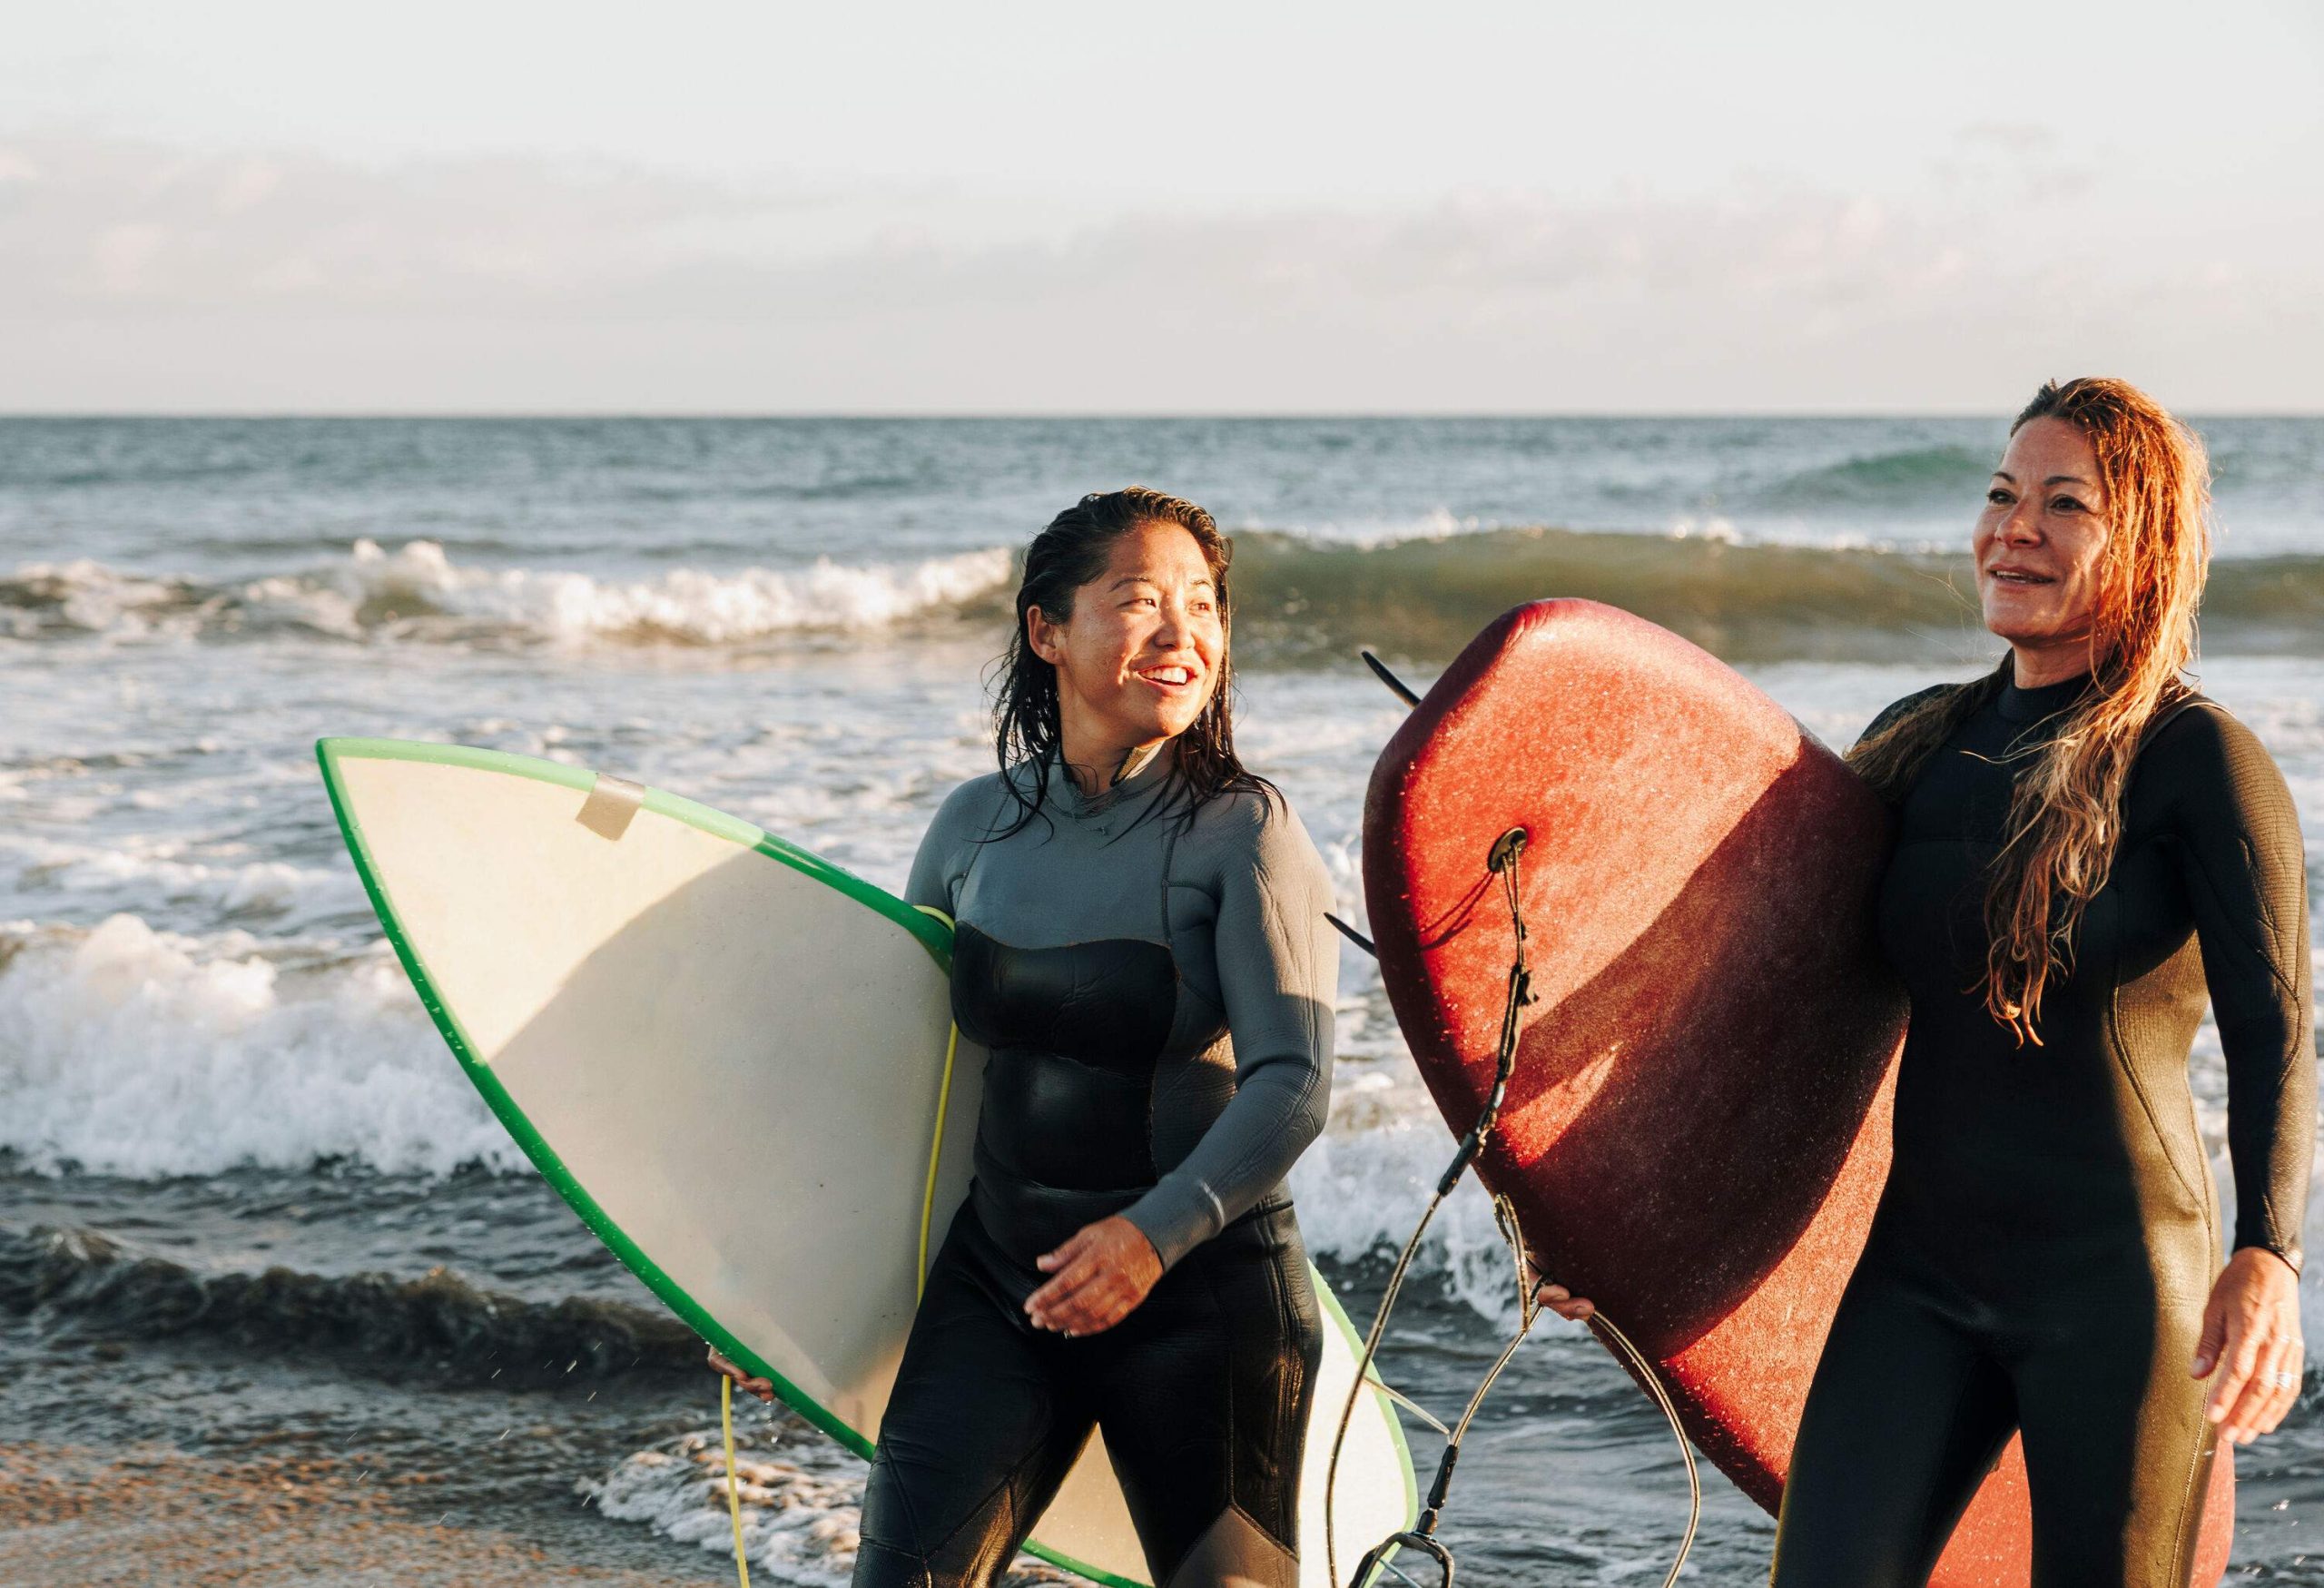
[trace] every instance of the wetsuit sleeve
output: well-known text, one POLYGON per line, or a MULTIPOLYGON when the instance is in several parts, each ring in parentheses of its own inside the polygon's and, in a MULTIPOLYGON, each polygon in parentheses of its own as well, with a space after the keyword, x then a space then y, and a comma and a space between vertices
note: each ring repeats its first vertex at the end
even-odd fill
POLYGON ((949 917, 955 915, 956 891, 970 847, 984 831, 993 778, 974 779, 955 788, 943 803, 923 836, 911 867, 903 897, 911 904, 941 910, 949 917))
POLYGON ((1236 1093, 1187 1157, 1124 1214, 1150 1239, 1167 1268, 1256 1205, 1281 1182, 1325 1123, 1334 1047, 1334 1009, 1338 971, 1338 941, 1324 914, 1334 903, 1329 876, 1304 828, 1279 797, 1236 796, 1237 841, 1220 862, 1215 939, 1217 977, 1236 1058, 1236 1093))
POLYGON ((2229 1080, 2228 1134, 2237 1199, 2235 1247, 2263 1247, 2299 1265, 2316 1121, 2316 1061, 2305 861, 2299 821, 2285 780, 2254 735, 2226 713, 2206 702, 2180 713, 2146 753, 2164 777, 2215 1021, 2220 1031, 2229 1080))

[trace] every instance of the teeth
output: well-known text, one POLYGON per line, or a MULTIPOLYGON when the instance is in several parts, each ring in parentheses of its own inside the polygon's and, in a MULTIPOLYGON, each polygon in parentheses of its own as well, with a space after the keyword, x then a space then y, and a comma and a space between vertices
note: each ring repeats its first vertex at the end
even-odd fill
POLYGON ((1187 669, 1180 667, 1167 667, 1155 670, 1140 675, 1151 681, 1172 684, 1184 684, 1189 682, 1190 675, 1187 669))

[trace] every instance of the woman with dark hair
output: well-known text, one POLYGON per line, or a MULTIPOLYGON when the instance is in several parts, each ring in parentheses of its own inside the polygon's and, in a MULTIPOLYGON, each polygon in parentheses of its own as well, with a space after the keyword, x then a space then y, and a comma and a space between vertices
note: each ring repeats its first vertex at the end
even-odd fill
POLYGON ((1848 758, 1898 812, 1898 836, 1879 897, 1882 942, 1912 1001, 1896 1098, 1894 1166, 1869 1240, 1829 1334, 1805 1410, 1778 1525, 1775 1588, 1880 1588, 1925 1583, 1957 1517, 2013 1433, 2022 1431, 2031 1491, 2035 1584, 2186 1584, 2215 1440, 2270 1431, 2298 1395, 2302 1356, 2298 1277, 2317 1114, 2307 905, 2300 833, 2284 781, 2251 732, 2183 682, 2208 557, 2208 471, 2199 440, 2149 397, 2119 380, 2046 385, 2014 423, 1972 544, 1984 619, 2011 652, 1992 675, 1908 696, 1878 715, 1848 758), (2187 1061, 2208 991, 2225 1055, 2237 1225, 2223 1270, 2214 1189, 2193 1111, 2187 1061))
POLYGON ((1006 1569, 1090 1435, 1099 1430, 1160 1588, 1295 1588, 1300 1461, 1321 1345, 1320 1317, 1284 1177, 1324 1122, 1338 958, 1323 863, 1281 794, 1236 759, 1230 715, 1228 544, 1201 508, 1147 489, 1088 496, 1057 518, 1029 547, 997 714, 998 770, 953 791, 921 843, 906 896, 956 921, 952 1005, 959 1028, 990 1050, 970 1191, 934 1262, 887 1408, 863 1506, 855 1588, 987 1584, 1006 1569))

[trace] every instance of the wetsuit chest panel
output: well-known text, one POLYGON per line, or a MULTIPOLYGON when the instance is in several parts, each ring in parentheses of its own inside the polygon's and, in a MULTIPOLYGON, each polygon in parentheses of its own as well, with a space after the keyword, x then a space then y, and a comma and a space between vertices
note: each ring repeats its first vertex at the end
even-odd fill
POLYGON ((1170 1034, 1178 980, 1169 949, 1140 939, 1111 939, 1032 949, 1003 943, 969 923, 960 924, 954 945, 953 1010, 959 1026, 990 1050, 979 1136, 980 1162, 1027 1189, 1114 1190, 1151 1185, 1157 1177, 1151 1127, 1155 1070, 1170 1034))
POLYGON ((1126 937, 1030 949, 1000 942, 969 922, 957 928, 951 996, 955 1019, 962 1031, 990 1050, 1030 1048, 1135 1080, 1149 1076, 1169 1037, 1177 1002, 1177 975, 1171 952, 1162 944, 1126 937))
POLYGON ((2169 1226, 2186 1248, 2180 1260, 2201 1265, 2211 1245, 2211 1192, 2187 1089, 2186 1054, 2205 992, 2178 846, 2163 812, 2135 778, 2123 808, 2123 833, 2108 876, 2077 924, 2071 963, 2047 985, 2040 1018, 2041 1045, 2022 1045, 1984 1008, 1986 944, 1984 902, 1990 869, 2007 834, 2011 794, 2046 725, 1990 706, 1971 718, 1933 758, 1900 810, 1898 843, 1883 884, 1879 921, 1883 949, 1912 995, 1913 1017, 1898 1081, 1891 1224, 1913 1212, 1914 1238, 1924 1250, 1950 1252, 1963 1275, 1986 1267, 1995 1287, 2027 1267, 2023 1253, 1991 1232, 2005 1227, 2015 1242, 2105 1240, 2128 1263, 2149 1264, 2145 1240, 2169 1226))

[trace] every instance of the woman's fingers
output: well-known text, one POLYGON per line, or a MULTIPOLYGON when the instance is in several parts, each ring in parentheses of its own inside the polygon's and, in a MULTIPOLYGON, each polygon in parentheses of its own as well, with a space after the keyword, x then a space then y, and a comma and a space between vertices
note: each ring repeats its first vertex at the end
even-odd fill
POLYGON ((2247 1445, 2256 1435, 2273 1431, 2298 1396, 2300 1346, 2299 1340, 2276 1336, 2260 1354, 2252 1378, 2221 1425, 2221 1435, 2247 1445))
POLYGON ((720 1375, 733 1381, 739 1387, 764 1402, 772 1404, 775 1398, 773 1385, 770 1379, 750 1376, 746 1371, 727 1358, 714 1346, 708 1349, 708 1363, 720 1375))
POLYGON ((2304 1367, 2304 1341, 2296 1336, 2287 1343, 2278 1366, 2278 1375, 2275 1381, 2276 1397, 2268 1409, 2266 1425, 2260 1431, 2272 1432, 2295 1407, 2302 1392, 2304 1367))
POLYGON ((1034 1291, 1024 1303, 1024 1310, 1038 1324, 1043 1324, 1045 1315, 1056 1311, 1075 1293, 1097 1278, 1101 1271, 1100 1265, 1092 1258, 1082 1256, 1071 1259, 1045 1284, 1034 1291))
POLYGON ((1076 1335, 1094 1333, 1114 1325, 1139 1304, 1161 1274, 1160 1259, 1147 1235, 1118 1214, 1083 1228, 1064 1244, 1038 1260, 1038 1267, 1053 1277, 1028 1297, 1023 1307, 1035 1327, 1076 1335))
POLYGON ((1544 1284, 1536 1292, 1536 1302, 1571 1321, 1581 1321, 1594 1316, 1594 1306, 1585 1298, 1572 1297, 1566 1287, 1554 1284, 1544 1284))
POLYGON ((1085 1226, 1058 1248, 1036 1259, 1036 1267, 1042 1272, 1054 1273, 1064 1267, 1088 1250, 1092 1243, 1092 1227, 1085 1226))
POLYGON ((2220 1361, 2227 1329, 2227 1308, 2215 1291, 2205 1308, 2201 1331, 2191 1365, 2191 1375, 2199 1378, 2208 1376, 2220 1361))
POLYGON ((1078 1291, 1061 1307, 1051 1313, 1052 1325, 1068 1335, 1078 1336, 1100 1332, 1115 1324, 1131 1309, 1133 1299, 1128 1287, 1117 1284, 1097 1284, 1078 1291))
POLYGON ((1068 1334, 1089 1333, 1113 1321, 1119 1315, 1116 1307, 1127 1287, 1103 1273, 1092 1273, 1084 1281, 1030 1312, 1035 1327, 1068 1334))
POLYGON ((2250 1321, 2232 1310, 2226 1317, 2219 1366, 2208 1400, 2205 1415, 2226 1429, 2230 1415, 2251 1384, 2257 1371, 2263 1341, 2250 1321))
POLYGON ((1036 1259, 1036 1267, 1052 1276, 1049 1282, 1036 1289, 1025 1301, 1023 1308, 1039 1327, 1051 1327, 1044 1317, 1093 1276, 1099 1267, 1092 1246, 1090 1228, 1085 1227, 1058 1248, 1036 1259))
POLYGON ((2233 1402, 2230 1405, 2220 1425, 2222 1436, 2246 1445, 2262 1430, 2267 1405, 2274 1398, 2276 1387, 2270 1376, 2281 1354, 2273 1342, 2263 1342, 2253 1356, 2251 1370, 2233 1402))
POLYGON ((1090 1257, 1076 1263, 1027 1299, 1026 1309, 1035 1327, 1076 1336, 1098 1332, 1120 1320, 1142 1297, 1142 1291, 1127 1278, 1090 1257))
POLYGON ((1100 1273, 1034 1317, 1037 1326, 1076 1336, 1098 1332, 1118 1321, 1134 1307, 1138 1297, 1135 1288, 1116 1276, 1100 1273))
POLYGON ((2247 1444, 2258 1435, 2271 1430, 2297 1400, 2303 1352, 2297 1272, 2282 1255, 2260 1248, 2242 1248, 2232 1254, 2213 1286, 2203 1313, 2203 1327, 2192 1364, 2196 1376, 2213 1375, 2204 1413, 2223 1438, 2247 1444))
POLYGON ((2245 1426, 2254 1435, 2272 1432, 2298 1397, 2299 1342, 2279 1336, 2262 1363, 2254 1392, 2256 1400, 2245 1426))

